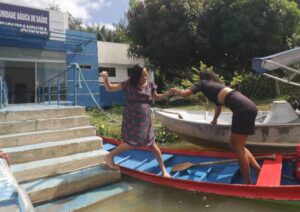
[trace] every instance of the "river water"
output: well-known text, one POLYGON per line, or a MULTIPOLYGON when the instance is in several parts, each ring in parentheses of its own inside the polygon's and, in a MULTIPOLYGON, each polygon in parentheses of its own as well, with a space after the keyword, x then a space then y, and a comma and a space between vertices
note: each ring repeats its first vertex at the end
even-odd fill
MULTIPOLYGON (((226 197, 218 195, 187 191, 160 185, 153 184, 142 181, 126 176, 122 176, 122 180, 128 184, 132 188, 127 192, 111 198, 84 210, 86 212, 106 211, 113 212, 172 212, 176 211, 181 212, 232 212, 230 211, 239 212, 300 212, 300 202, 296 204, 291 204, 287 202, 271 201, 263 201, 232 197, 226 197)), ((205 149, 186 142, 177 142, 174 144, 168 144, 167 146, 172 148, 191 149, 205 149)))

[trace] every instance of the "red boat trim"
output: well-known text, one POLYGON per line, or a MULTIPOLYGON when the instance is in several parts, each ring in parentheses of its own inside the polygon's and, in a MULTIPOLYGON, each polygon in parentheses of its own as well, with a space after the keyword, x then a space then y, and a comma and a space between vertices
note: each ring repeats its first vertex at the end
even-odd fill
POLYGON ((208 193, 216 194, 228 196, 233 196, 247 198, 266 199, 279 200, 300 201, 300 186, 276 186, 272 187, 251 185, 235 184, 222 184, 216 183, 198 182, 186 180, 171 178, 167 178, 149 173, 134 170, 126 168, 120 166, 122 174, 130 176, 153 183, 164 185, 181 189, 201 192, 208 193))

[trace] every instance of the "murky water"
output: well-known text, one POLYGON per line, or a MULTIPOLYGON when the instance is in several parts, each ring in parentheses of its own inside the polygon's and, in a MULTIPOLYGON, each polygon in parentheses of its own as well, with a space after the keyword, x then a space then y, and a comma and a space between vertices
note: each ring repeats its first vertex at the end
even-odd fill
MULTIPOLYGON (((106 211, 119 212, 170 212, 168 211, 189 212, 197 211, 206 212, 229 212, 233 211, 240 212, 288 212, 300 212, 300 201, 298 205, 293 205, 286 202, 278 202, 252 200, 240 198, 229 197, 181 190, 165 186, 149 183, 125 176, 122 176, 123 181, 132 187, 130 191, 111 198, 84 210, 86 212, 106 211)), ((172 148, 203 149, 203 148, 195 146, 186 142, 180 142, 171 145, 172 148)))

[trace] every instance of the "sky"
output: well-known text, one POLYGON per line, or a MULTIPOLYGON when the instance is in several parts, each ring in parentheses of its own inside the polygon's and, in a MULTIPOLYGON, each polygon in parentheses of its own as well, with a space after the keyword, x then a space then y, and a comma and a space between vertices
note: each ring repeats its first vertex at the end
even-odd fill
POLYGON ((129 6, 129 0, 0 0, 0 2, 18 5, 35 8, 44 9, 48 8, 52 4, 59 6, 62 12, 67 12, 67 11, 71 13, 73 17, 80 18, 82 19, 83 24, 88 25, 94 24, 98 24, 102 26, 104 25, 110 29, 114 29, 113 24, 117 24, 120 20, 124 18, 124 13, 128 10, 129 6))

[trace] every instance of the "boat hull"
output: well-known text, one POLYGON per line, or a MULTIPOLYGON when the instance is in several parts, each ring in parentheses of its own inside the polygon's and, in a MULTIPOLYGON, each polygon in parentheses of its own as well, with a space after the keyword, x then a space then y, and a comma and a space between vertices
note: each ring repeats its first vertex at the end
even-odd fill
MULTIPOLYGON (((255 185, 222 183, 194 180, 192 176, 180 179, 175 177, 176 174, 171 176, 170 178, 161 176, 162 175, 139 170, 137 165, 135 163, 139 160, 135 157, 139 154, 146 155, 144 152, 150 151, 150 149, 146 147, 139 147, 126 155, 126 154, 114 161, 118 164, 123 174, 137 178, 149 182, 168 186, 181 189, 214 194, 247 198, 251 198, 267 200, 279 200, 300 201, 300 187, 299 182, 292 185, 278 185, 274 186, 253 184, 255 185), (133 162, 129 162, 130 158, 133 162), (133 167, 130 166, 131 163, 133 167)), ((226 152, 209 152, 201 151, 179 150, 161 148, 162 155, 171 154, 177 156, 183 155, 191 158, 194 157, 229 158, 233 158, 234 154, 226 152)), ((120 141, 112 140, 113 139, 103 138, 104 145, 104 149, 106 149, 106 144, 120 145, 120 141)), ((283 155, 283 161, 290 161, 295 158, 295 154, 290 153, 283 155)), ((170 161, 164 161, 168 171, 170 165, 175 165, 170 161)), ((282 174, 291 174, 283 167, 282 174)), ((270 179, 269 174, 266 179, 270 179)), ((177 163, 179 161, 173 158, 177 163)), ((275 170, 271 172, 275 174, 275 170)), ((108 149, 109 152, 112 149, 108 149)), ((261 156, 264 154, 258 154, 261 156)), ((146 157, 142 157, 143 160, 146 157)), ((278 173, 281 173, 280 169, 278 173)), ((279 166, 281 170, 281 166, 279 166)))
MULTIPOLYGON (((212 120, 213 114, 212 112, 192 112, 188 113, 184 111, 176 110, 165 110, 161 111, 155 110, 155 114, 161 123, 171 131, 176 133, 185 140, 189 141, 197 145, 215 147, 229 148, 229 142, 231 131, 231 122, 232 112, 224 112, 220 115, 218 124, 214 125, 210 124, 210 120, 212 120), (182 118, 180 118, 175 113, 182 114, 182 118), (171 111, 174 113, 167 113, 171 111)), ((264 124, 260 122, 257 122, 255 128, 255 134, 248 137, 247 146, 252 152, 289 152, 294 151, 298 143, 300 143, 300 121, 286 124, 264 124)), ((267 112, 259 112, 258 119, 265 116, 267 112)))

